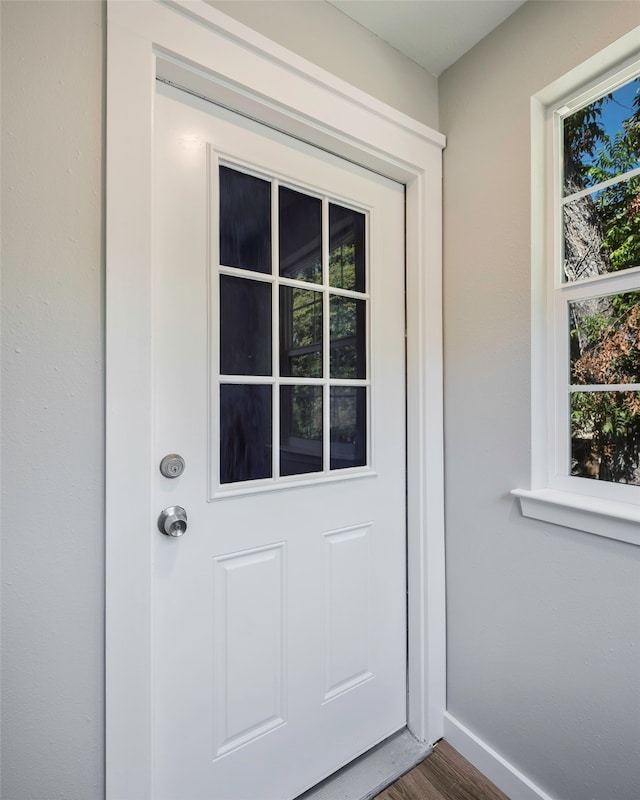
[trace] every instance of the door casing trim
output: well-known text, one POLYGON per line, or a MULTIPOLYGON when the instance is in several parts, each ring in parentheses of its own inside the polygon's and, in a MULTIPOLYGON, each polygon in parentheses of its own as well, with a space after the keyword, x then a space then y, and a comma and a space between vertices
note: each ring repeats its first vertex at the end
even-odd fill
POLYGON ((152 665, 151 544, 155 524, 151 498, 151 312, 152 150, 154 85, 157 76, 406 185, 408 594, 408 728, 419 740, 431 744, 443 736, 446 684, 443 465, 441 184, 443 136, 273 42, 199 0, 176 2, 157 0, 108 0, 107 80, 106 491, 106 798, 152 798, 152 665))

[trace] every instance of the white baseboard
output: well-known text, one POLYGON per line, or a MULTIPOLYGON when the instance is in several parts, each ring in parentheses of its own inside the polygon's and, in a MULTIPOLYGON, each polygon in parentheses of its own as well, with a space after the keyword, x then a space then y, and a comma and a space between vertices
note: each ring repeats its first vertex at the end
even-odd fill
POLYGON ((444 716, 444 738, 448 742, 512 800, 556 800, 537 786, 517 769, 450 714, 445 711, 444 716))

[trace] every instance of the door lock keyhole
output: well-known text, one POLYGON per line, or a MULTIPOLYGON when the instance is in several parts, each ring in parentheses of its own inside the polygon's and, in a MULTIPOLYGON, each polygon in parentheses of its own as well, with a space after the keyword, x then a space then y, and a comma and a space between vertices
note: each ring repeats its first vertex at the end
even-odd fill
POLYGON ((184 472, 185 466, 185 461, 179 454, 167 454, 162 460, 159 468, 162 475, 167 478, 173 479, 179 477, 184 472))
POLYGON ((185 509, 179 506, 171 506, 164 509, 161 513, 158 519, 158 529, 165 535, 176 538, 181 536, 187 531, 187 515, 185 509))

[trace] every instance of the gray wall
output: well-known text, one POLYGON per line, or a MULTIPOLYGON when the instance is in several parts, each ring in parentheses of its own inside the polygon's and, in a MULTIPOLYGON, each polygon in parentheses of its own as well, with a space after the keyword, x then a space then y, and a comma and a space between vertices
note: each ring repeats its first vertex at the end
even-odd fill
MULTIPOLYGON (((93 800, 104 795, 103 645, 104 627, 103 437, 104 135, 104 66, 105 8, 102 2, 10 2, 0 2, 2 45, 2 363, 3 463, 2 548, 2 795, 3 800, 93 800)), ((435 125, 437 121, 436 80, 330 6, 315 2, 287 5, 285 44, 402 110, 435 125), (341 54, 332 54, 336 41, 342 42, 341 54)), ((283 19, 284 9, 249 3, 240 11, 244 20, 263 30, 283 19)))
POLYGON ((366 92, 433 128, 438 129, 438 109, 437 78, 378 38, 324 0, 304 0, 297 2, 281 0, 206 0, 210 4, 294 52, 315 63, 366 92))
MULTIPOLYGON (((507 491, 528 482, 529 469, 529 239, 529 95, 640 21, 639 3, 532 3, 528 4, 440 79, 442 128, 450 140, 445 156, 445 221, 446 409, 449 614, 449 699, 451 712, 559 800, 637 800, 640 728, 640 565, 638 548, 522 519, 507 491)), ((103 180, 104 6, 98 2, 4 2, 0 3, 2 42, 2 296, 3 304, 2 797, 6 800, 94 799, 103 796, 103 180)), ((331 8, 317 3, 294 5, 241 3, 233 13, 359 86, 433 126, 438 122, 434 79, 331 8)))
POLYGON ((529 234, 530 160, 529 97, 640 22, 639 2, 529 2, 439 78, 441 130, 449 137, 444 159, 446 498, 448 605, 448 702, 451 713, 557 800, 636 800, 640 795, 640 548, 521 518, 509 489, 529 486, 530 464, 530 239, 529 234))
POLYGON ((101 797, 103 782, 103 280, 102 204, 103 100, 103 7, 95 2, 2 2, 2 297, 2 492, 2 796, 6 800, 101 797))

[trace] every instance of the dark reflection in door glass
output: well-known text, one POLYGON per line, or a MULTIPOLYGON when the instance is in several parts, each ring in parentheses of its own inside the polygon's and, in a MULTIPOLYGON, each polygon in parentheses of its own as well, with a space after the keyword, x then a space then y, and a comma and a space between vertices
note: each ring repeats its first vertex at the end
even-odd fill
POLYGON ((279 246, 280 276, 317 283, 322 280, 322 205, 321 200, 281 186, 279 192, 279 246))
POLYGON ((272 477, 272 390, 270 385, 245 385, 224 384, 220 385, 220 482, 223 484, 272 477))
POLYGON ((365 218, 364 214, 337 205, 329 204, 329 282, 332 287, 365 292, 365 218))
POLYGON ((366 465, 367 461, 366 431, 367 401, 367 387, 354 387, 332 386, 330 390, 330 466, 331 470, 366 465))
POLYGON ((330 378, 366 378, 366 301, 339 296, 331 296, 330 301, 330 378))
POLYGON ((271 273, 271 183, 265 180, 223 166, 219 168, 220 197, 219 226, 220 252, 220 264, 263 273, 271 273))
POLYGON ((295 385, 297 386, 282 386, 280 393, 280 475, 291 475, 323 471, 322 440, 322 396, 323 390, 321 386, 295 385))
POLYGON ((322 292, 285 286, 280 286, 280 375, 286 377, 322 377, 322 292))
POLYGON ((221 275, 220 280, 220 373, 230 375, 272 375, 272 320, 271 283, 221 275))

